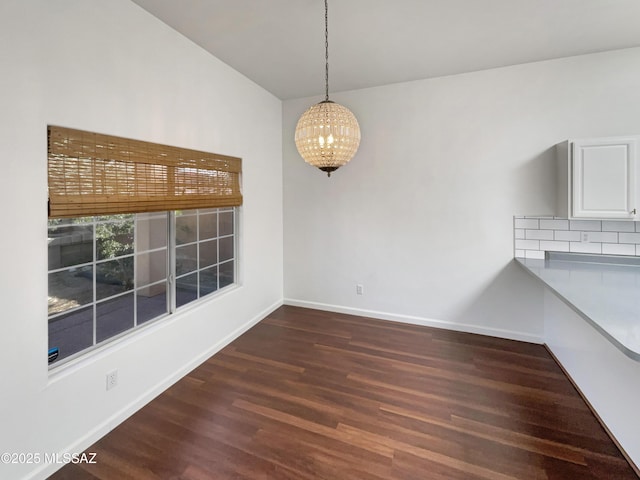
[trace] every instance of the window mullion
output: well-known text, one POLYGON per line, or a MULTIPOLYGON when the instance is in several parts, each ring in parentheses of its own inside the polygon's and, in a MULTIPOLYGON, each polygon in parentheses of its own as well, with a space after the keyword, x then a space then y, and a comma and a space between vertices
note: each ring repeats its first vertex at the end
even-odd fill
POLYGON ((216 217, 216 235, 217 253, 215 269, 216 277, 216 289, 219 290, 220 288, 220 213, 218 210, 216 217))
POLYGON ((93 343, 94 347, 97 343, 97 273, 97 224, 96 219, 94 216, 92 225, 93 231, 93 252, 92 273, 93 291, 92 306, 93 316, 92 314, 93 322, 93 343))
POLYGON ((176 244, 176 218, 175 211, 166 212, 168 216, 167 227, 167 265, 168 269, 167 286, 167 307, 170 314, 175 313, 176 309, 176 244))
POLYGON ((134 229, 133 236, 133 302, 134 328, 138 326, 138 322, 137 315, 138 310, 137 306, 138 294, 137 290, 138 284, 138 258, 139 258, 137 249, 138 243, 138 220, 139 218, 137 214, 135 214, 133 220, 134 229))
POLYGON ((196 298, 200 298, 201 296, 200 280, 201 276, 200 265, 200 221, 201 221, 200 214, 200 210, 197 210, 196 213, 196 298))

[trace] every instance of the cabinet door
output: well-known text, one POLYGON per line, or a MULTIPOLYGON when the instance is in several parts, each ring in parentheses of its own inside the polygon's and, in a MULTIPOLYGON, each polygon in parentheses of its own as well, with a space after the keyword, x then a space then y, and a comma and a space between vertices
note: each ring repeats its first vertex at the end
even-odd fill
POLYGON ((582 140, 573 142, 572 156, 572 185, 573 195, 572 210, 573 217, 582 218, 607 218, 634 219, 636 212, 636 177, 636 138, 624 138, 589 140, 582 140))

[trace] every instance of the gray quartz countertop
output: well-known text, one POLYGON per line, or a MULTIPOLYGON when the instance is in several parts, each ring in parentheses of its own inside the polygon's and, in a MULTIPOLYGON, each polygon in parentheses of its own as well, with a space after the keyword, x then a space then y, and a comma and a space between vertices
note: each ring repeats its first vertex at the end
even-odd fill
POLYGON ((552 290, 630 358, 640 361, 640 257, 622 257, 595 255, 548 253, 548 257, 544 260, 516 258, 517 262, 552 290))

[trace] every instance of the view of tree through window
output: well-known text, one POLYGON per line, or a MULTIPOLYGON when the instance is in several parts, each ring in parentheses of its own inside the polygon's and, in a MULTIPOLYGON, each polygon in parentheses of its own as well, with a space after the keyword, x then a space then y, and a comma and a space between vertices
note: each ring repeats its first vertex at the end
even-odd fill
POLYGON ((172 313, 175 309, 219 290, 235 282, 235 209, 230 208, 119 215, 50 220, 48 226, 48 280, 49 348, 58 350, 56 362, 68 358, 148 322, 172 313))

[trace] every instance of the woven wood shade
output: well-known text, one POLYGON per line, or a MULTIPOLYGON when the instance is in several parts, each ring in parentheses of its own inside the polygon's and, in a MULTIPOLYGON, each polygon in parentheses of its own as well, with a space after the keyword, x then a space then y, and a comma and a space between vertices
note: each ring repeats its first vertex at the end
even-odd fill
POLYGON ((55 218, 219 207, 238 206, 242 204, 242 196, 240 190, 241 158, 232 157, 55 126, 48 126, 48 178, 50 209, 49 218, 55 218))

